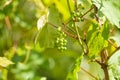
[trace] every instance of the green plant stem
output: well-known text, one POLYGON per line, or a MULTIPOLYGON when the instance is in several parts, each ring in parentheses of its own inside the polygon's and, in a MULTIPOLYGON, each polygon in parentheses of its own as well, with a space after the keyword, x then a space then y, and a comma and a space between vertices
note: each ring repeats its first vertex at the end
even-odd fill
POLYGON ((67 0, 67 3, 70 14, 72 14, 71 7, 70 9, 70 4, 69 0, 67 0))
POLYGON ((75 6, 75 7, 76 12, 78 8, 77 7, 77 0, 74 0, 75 6))
POLYGON ((84 53, 86 53, 84 49, 83 42, 82 44, 81 36, 79 34, 78 28, 75 24, 75 23, 74 21, 74 26, 76 30, 77 35, 79 43, 84 53))
POLYGON ((30 49, 28 49, 26 55, 25 59, 23 63, 26 64, 28 62, 30 55, 30 49))

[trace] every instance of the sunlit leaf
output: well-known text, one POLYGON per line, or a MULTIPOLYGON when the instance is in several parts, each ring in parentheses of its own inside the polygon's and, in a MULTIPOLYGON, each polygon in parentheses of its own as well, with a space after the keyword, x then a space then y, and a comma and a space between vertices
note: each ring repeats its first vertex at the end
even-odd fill
POLYGON ((108 39, 110 35, 109 36, 110 32, 110 25, 109 27, 108 22, 105 22, 102 27, 101 33, 102 31, 102 36, 106 41, 108 39))
POLYGON ((95 23, 93 23, 92 27, 91 25, 89 30, 88 33, 88 38, 86 39, 90 39, 88 41, 89 52, 89 56, 92 57, 94 57, 98 55, 103 48, 108 46, 108 44, 107 40, 109 36, 109 25, 108 27, 106 22, 104 25, 103 25, 101 30, 97 30, 98 27, 99 29, 99 25, 95 25, 95 23), (96 31, 94 27, 96 26, 96 31))
POLYGON ((99 10, 103 12, 103 13, 108 19, 111 23, 115 25, 119 28, 120 28, 120 7, 119 3, 120 5, 120 0, 91 0, 93 1, 93 5, 94 3, 98 8, 99 10))
POLYGON ((47 14, 45 14, 40 17, 37 22, 37 26, 38 30, 42 29, 47 22, 48 20, 47 21, 48 17, 47 19, 49 13, 47 14))
POLYGON ((15 64, 13 62, 4 57, 0 57, 0 66, 2 67, 6 67, 12 64, 15 64))

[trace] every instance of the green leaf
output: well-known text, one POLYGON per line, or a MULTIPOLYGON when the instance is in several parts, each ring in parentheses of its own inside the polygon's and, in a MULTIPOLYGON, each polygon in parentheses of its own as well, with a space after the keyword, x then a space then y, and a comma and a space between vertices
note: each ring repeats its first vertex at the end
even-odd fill
MULTIPOLYGON (((70 18, 70 15, 67 3, 67 0, 56 0, 55 2, 56 6, 59 11, 63 16, 63 20, 65 21, 70 18)), ((71 0, 69 1, 71 5, 70 5, 73 10, 73 2, 71 0)))
POLYGON ((55 41, 57 37, 57 32, 56 27, 55 27, 56 26, 58 27, 59 25, 60 27, 62 22, 61 17, 58 11, 55 7, 56 6, 52 5, 49 10, 48 23, 48 24, 47 24, 39 31, 38 35, 38 39, 36 41, 38 40, 41 47, 50 48, 54 48, 55 41), (50 25, 51 24, 52 24, 54 24, 53 25, 50 25))
POLYGON ((103 25, 101 30, 96 29, 100 26, 98 25, 94 25, 97 23, 93 23, 88 30, 87 37, 89 52, 89 57, 95 57, 96 56, 100 53, 103 48, 108 46, 108 44, 107 40, 109 36, 109 25, 108 27, 106 22, 104 25, 103 25))
POLYGON ((42 27, 44 28, 40 31, 38 39, 39 43, 41 47, 50 48, 54 48, 55 41, 56 37, 56 30, 53 28, 47 25, 44 27, 42 27))
POLYGON ((98 23, 97 23, 94 21, 92 21, 91 26, 90 24, 88 31, 87 30, 87 35, 86 39, 87 37, 87 42, 90 40, 91 36, 95 35, 93 34, 97 32, 98 32, 98 23))
POLYGON ((78 80, 78 73, 80 70, 80 65, 83 58, 83 54, 82 56, 78 57, 76 60, 75 64, 72 69, 68 74, 66 80, 78 80))
POLYGON ((120 5, 120 0, 91 0, 93 1, 93 5, 94 3, 98 8, 101 12, 102 10, 102 12, 108 19, 111 23, 115 25, 119 28, 120 28, 120 7, 119 3, 120 5))
POLYGON ((102 35, 105 40, 107 40, 108 39, 110 35, 109 36, 110 31, 110 27, 107 22, 107 21, 103 24, 102 29, 102 35))
POLYGON ((10 65, 11 64, 15 64, 13 62, 4 57, 0 57, 0 66, 2 67, 6 67, 10 65))
MULTIPOLYGON (((59 12, 57 8, 56 9, 55 5, 51 5, 49 9, 49 11, 48 22, 49 22, 57 26, 61 26, 62 21, 62 17, 59 12)), ((53 26, 52 25, 52 27, 53 27, 53 26)))

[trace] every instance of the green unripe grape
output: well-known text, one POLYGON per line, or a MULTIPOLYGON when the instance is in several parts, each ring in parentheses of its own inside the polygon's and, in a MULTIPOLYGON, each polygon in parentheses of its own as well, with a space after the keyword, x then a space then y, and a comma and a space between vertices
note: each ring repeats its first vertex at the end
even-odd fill
POLYGON ((78 16, 80 16, 80 13, 78 12, 75 14, 78 16))
POLYGON ((65 44, 63 43, 62 41, 60 44, 61 46, 65 44))
POLYGON ((62 47, 58 47, 59 51, 61 48, 62 47))
POLYGON ((59 26, 57 30, 60 31, 63 29, 60 27, 59 26))
POLYGON ((61 33, 64 34, 64 32, 61 33))
POLYGON ((78 20, 79 21, 82 19, 79 17, 78 20))
POLYGON ((83 15, 83 12, 80 12, 80 15, 83 15))
POLYGON ((63 36, 66 37, 66 34, 64 32, 63 36))
POLYGON ((66 37, 66 34, 63 34, 64 37, 66 37))
POLYGON ((74 27, 74 24, 72 24, 71 27, 74 27))
POLYGON ((75 11, 72 11, 73 14, 75 14, 75 11))
POLYGON ((61 38, 57 38, 57 41, 61 40, 59 39, 61 38))
POLYGON ((66 34, 63 32, 62 31, 62 36, 66 37, 66 34))
POLYGON ((63 45, 66 45, 68 43, 63 43, 63 45))
POLYGON ((65 43, 67 43, 67 40, 65 39, 62 41, 65 43))
POLYGON ((63 42, 64 38, 62 38, 61 37, 60 42, 63 42))
POLYGON ((57 45, 59 42, 59 40, 56 40, 57 45))
POLYGON ((62 50, 66 50, 68 48, 65 47, 61 47, 62 50))
POLYGON ((77 17, 77 16, 76 12, 73 16, 76 17, 77 17))

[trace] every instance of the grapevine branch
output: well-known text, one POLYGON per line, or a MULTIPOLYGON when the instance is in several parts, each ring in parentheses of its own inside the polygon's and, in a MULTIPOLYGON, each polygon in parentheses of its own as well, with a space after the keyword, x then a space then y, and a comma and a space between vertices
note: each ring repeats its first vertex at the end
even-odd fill
MULTIPOLYGON (((67 35, 73 38, 73 39, 77 39, 77 36, 74 35, 70 33, 63 29, 62 31, 67 35)), ((47 23, 57 29, 58 27, 55 25, 49 22, 47 22, 47 23)))
POLYGON ((74 22, 74 24, 76 31, 79 43, 84 53, 86 53, 86 52, 83 45, 81 38, 81 36, 79 34, 78 28, 75 24, 74 22))
POLYGON ((113 47, 117 49, 118 47, 109 39, 108 41, 113 47))
MULTIPOLYGON (((87 14, 93 9, 94 9, 94 6, 92 7, 82 15, 79 17, 82 18, 87 14)), ((65 25, 69 24, 72 20, 71 18, 66 24, 65 22, 65 25)))
POLYGON ((89 75, 96 80, 98 80, 96 77, 89 72, 85 70, 85 69, 81 67, 81 71, 82 70, 89 75))
POLYGON ((8 29, 9 30, 11 30, 12 29, 10 21, 8 16, 5 17, 5 22, 8 29))

